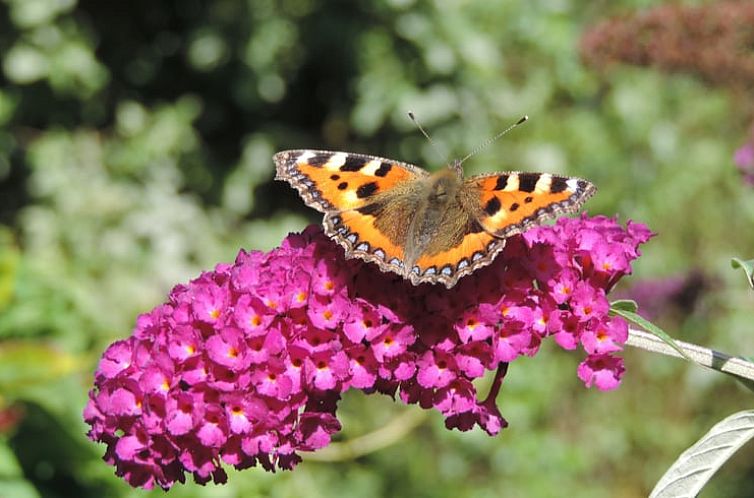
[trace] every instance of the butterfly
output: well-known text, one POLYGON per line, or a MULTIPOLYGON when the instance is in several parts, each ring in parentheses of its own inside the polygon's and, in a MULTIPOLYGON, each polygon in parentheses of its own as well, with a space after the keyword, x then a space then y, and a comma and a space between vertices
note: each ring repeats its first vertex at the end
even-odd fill
POLYGON ((460 278, 490 264, 503 249, 507 238, 552 218, 577 211, 597 189, 587 180, 535 172, 497 172, 464 178, 460 160, 433 174, 419 167, 396 160, 355 153, 312 150, 289 150, 275 153, 276 179, 287 181, 297 190, 307 205, 324 213, 325 233, 343 247, 347 258, 358 258, 374 263, 384 272, 394 272, 416 285, 423 283, 440 283, 451 289, 460 278))

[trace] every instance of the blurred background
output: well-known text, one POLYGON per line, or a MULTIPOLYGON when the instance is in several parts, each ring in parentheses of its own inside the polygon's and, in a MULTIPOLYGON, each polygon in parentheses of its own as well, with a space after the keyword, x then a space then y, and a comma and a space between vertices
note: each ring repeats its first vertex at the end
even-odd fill
MULTIPOLYGON (((754 298, 741 273, 730 269, 730 257, 754 258, 754 105, 754 3, 749 1, 537 0, 528 2, 477 0, 215 0, 105 2, 92 0, 1 0, 0 11, 0 497, 123 497, 150 494, 130 489, 101 459, 105 447, 87 441, 81 415, 99 356, 109 343, 129 335, 137 316, 164 301, 170 288, 234 257, 240 248, 272 249, 287 233, 321 221, 286 184, 273 182, 272 153, 288 148, 307 147, 370 153, 417 163, 431 170, 444 166, 405 114, 412 109, 448 157, 459 157, 526 113, 532 119, 464 164, 468 174, 510 169, 543 171, 588 177, 600 188, 587 212, 641 221, 658 233, 614 296, 638 299, 642 312, 677 338, 737 354, 752 355, 754 298)), ((676 456, 723 416, 751 406, 751 395, 730 379, 672 359, 630 349, 625 352, 627 371, 622 387, 610 394, 585 389, 574 373, 582 355, 564 352, 548 341, 538 356, 513 363, 498 402, 511 427, 492 439, 481 431, 449 432, 436 412, 409 419, 396 443, 355 458, 307 459, 294 472, 231 471, 227 486, 178 485, 169 492, 176 497, 326 496, 330 497, 645 496, 676 456)), ((346 395, 340 409, 343 442, 367 434, 420 409, 355 392, 346 395)), ((704 493, 711 497, 754 495, 754 452, 750 445, 725 465, 704 493)))

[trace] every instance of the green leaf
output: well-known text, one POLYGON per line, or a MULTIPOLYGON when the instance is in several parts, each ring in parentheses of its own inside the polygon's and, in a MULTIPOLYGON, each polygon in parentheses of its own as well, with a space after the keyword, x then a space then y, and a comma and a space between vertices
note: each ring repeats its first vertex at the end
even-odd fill
POLYGON ((0 311, 8 306, 16 290, 18 268, 20 261, 20 251, 16 246, 9 229, 0 226, 0 311))
POLYGON ((679 457, 660 479, 650 495, 650 498, 695 497, 714 474, 736 451, 754 436, 754 410, 737 412, 723 420, 710 429, 710 431, 684 452, 679 457))
POLYGON ((6 394, 19 392, 23 389, 33 385, 39 385, 51 382, 75 371, 80 363, 74 356, 44 344, 20 341, 16 342, 6 341, 0 345, 0 391, 6 394))
POLYGON ((614 300, 610 305, 611 309, 616 310, 614 309, 622 310, 634 313, 636 313, 638 309, 638 304, 634 300, 626 299, 614 300))
POLYGON ((674 339, 660 328, 649 321, 640 315, 634 312, 611 306, 610 312, 611 314, 620 316, 629 321, 637 325, 661 339, 664 342, 674 349, 684 358, 690 361, 693 361, 677 344, 674 339))
MULTIPOLYGON (((749 379, 737 376, 738 375, 729 374, 729 375, 733 377, 739 382, 746 388, 753 392, 754 392, 754 381, 753 381, 749 379)), ((726 371, 725 373, 728 374, 726 371)))
POLYGON ((746 274, 749 285, 754 289, 754 259, 747 260, 745 261, 738 258, 731 258, 731 266, 734 268, 742 268, 746 274))

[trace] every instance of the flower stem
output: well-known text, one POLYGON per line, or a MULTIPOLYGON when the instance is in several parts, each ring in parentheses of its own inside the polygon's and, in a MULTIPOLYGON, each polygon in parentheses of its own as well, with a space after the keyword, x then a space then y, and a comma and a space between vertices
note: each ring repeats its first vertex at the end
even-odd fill
MULTIPOLYGON (((682 349, 687 356, 700 365, 741 378, 754 381, 754 363, 740 357, 736 357, 717 351, 697 345, 675 340, 676 344, 682 349)), ((632 346, 661 354, 682 358, 678 352, 661 339, 650 333, 636 329, 630 327, 629 336, 626 345, 632 346)))
POLYGON ((488 395, 484 402, 482 404, 490 402, 494 403, 497 397, 503 381, 507 373, 509 364, 508 362, 501 362, 498 366, 493 382, 488 395))
POLYGON ((394 418, 390 423, 379 429, 363 436, 357 437, 347 441, 336 443, 332 443, 328 446, 319 450, 315 453, 307 453, 304 458, 311 461, 332 462, 351 460, 379 450, 397 443, 422 423, 427 418, 428 414, 427 410, 411 409, 394 418))

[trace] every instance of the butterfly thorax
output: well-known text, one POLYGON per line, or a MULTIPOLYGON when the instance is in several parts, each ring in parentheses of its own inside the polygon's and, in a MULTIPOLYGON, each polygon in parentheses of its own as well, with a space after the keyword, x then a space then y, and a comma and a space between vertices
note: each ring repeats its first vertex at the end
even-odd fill
POLYGON ((416 204, 414 212, 404 213, 411 219, 405 243, 405 250, 406 272, 410 270, 422 254, 431 254, 440 250, 447 245, 447 236, 454 231, 447 223, 455 218, 455 214, 463 209, 462 189, 463 183, 454 170, 449 168, 438 172, 422 180, 423 185, 416 199, 416 204))

